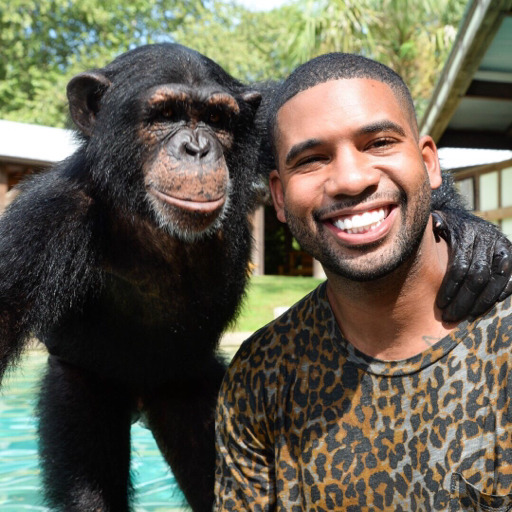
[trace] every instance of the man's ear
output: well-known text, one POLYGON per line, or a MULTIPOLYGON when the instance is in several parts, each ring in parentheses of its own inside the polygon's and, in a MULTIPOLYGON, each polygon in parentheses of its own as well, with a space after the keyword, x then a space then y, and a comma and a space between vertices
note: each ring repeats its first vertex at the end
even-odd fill
POLYGON ((442 178, 438 155, 437 147, 432 137, 427 135, 421 137, 419 140, 419 146, 426 169, 429 176, 431 188, 436 190, 441 184, 442 178))
POLYGON ((90 136, 92 133, 97 114, 100 108, 100 101, 104 94, 112 84, 102 73, 95 71, 88 71, 80 74, 72 78, 68 84, 67 89, 67 93, 71 117, 76 125, 85 135, 90 136))
POLYGON ((272 197, 273 202, 278 220, 286 224, 286 218, 284 210, 284 193, 282 184, 280 176, 277 170, 273 170, 269 176, 269 185, 272 197))

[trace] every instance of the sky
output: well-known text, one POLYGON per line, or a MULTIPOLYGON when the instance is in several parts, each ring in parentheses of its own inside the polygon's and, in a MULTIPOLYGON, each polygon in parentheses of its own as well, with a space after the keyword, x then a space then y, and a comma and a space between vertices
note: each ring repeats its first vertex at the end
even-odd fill
POLYGON ((278 7, 290 0, 237 0, 237 3, 244 6, 249 9, 256 11, 263 11, 270 10, 273 8, 278 7))

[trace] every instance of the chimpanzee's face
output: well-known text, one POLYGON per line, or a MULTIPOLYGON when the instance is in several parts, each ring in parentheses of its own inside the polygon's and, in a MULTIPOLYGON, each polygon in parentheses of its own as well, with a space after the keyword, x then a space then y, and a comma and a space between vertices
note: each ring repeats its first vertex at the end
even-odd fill
POLYGON ((174 233, 185 239, 215 230, 229 202, 230 176, 225 155, 232 148, 234 140, 233 129, 240 111, 237 100, 230 94, 218 88, 195 89, 184 84, 166 84, 149 89, 143 99, 140 132, 140 139, 147 149, 147 157, 143 166, 145 187, 148 199, 161 225, 171 227, 174 233))
POLYGON ((230 193, 234 189, 232 172, 242 172, 241 163, 244 159, 237 144, 251 125, 261 98, 261 93, 246 89, 215 64, 196 52, 177 45, 155 45, 128 52, 103 69, 82 73, 71 80, 67 88, 72 118, 81 131, 91 139, 91 152, 95 147, 100 162, 95 160, 98 175, 94 178, 107 193, 130 205, 127 212, 149 212, 159 227, 182 240, 191 241, 217 232, 230 205, 230 193))

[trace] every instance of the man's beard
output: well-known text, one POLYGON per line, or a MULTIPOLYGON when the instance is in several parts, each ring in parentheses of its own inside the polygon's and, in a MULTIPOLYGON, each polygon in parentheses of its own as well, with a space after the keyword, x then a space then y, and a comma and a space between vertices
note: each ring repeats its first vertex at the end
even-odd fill
POLYGON ((380 240, 366 245, 361 249, 369 254, 352 258, 345 253, 346 248, 340 251, 340 247, 332 240, 332 236, 318 219, 313 220, 317 226, 317 235, 313 234, 305 221, 294 215, 285 207, 286 220, 291 232, 304 250, 310 254, 322 264, 325 269, 341 277, 354 281, 370 281, 379 279, 393 272, 416 253, 422 240, 425 229, 429 219, 431 199, 429 182, 427 178, 418 193, 416 202, 413 211, 408 211, 409 200, 403 190, 397 199, 401 218, 401 227, 389 249, 384 253, 370 254, 384 242, 380 240), (411 222, 406 222, 409 217, 411 222))

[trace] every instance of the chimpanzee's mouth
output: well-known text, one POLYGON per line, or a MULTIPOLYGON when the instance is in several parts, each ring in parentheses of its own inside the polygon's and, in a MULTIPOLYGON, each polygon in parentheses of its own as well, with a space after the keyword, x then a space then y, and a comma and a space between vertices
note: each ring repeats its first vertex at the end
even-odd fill
POLYGON ((224 195, 219 198, 211 200, 203 197, 191 199, 180 198, 169 195, 151 186, 148 191, 155 196, 159 200, 165 203, 183 210, 205 214, 212 214, 222 208, 226 200, 226 196, 224 195))

